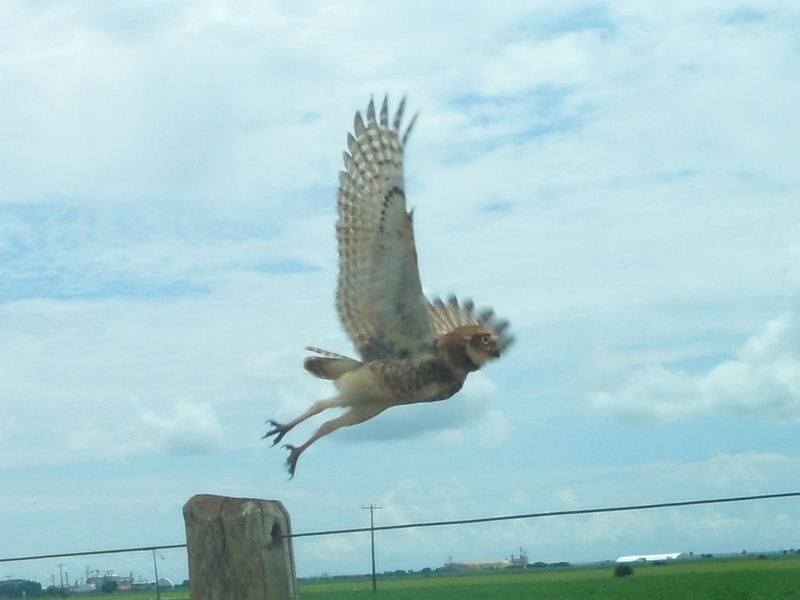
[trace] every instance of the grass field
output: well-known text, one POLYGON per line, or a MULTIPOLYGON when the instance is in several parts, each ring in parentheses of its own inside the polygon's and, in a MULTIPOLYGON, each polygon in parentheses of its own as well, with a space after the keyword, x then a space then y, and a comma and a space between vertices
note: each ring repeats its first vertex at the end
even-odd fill
MULTIPOLYGON (((410 576, 378 580, 379 596, 387 600, 477 600, 482 599, 515 600, 532 598, 550 600, 590 599, 595 600, 642 600, 733 600, 800 599, 800 557, 793 556, 788 558, 683 561, 662 565, 634 565, 634 575, 623 579, 613 577, 613 565, 598 567, 578 567, 559 569, 533 569, 460 575, 434 575, 427 577, 410 576)), ((353 579, 344 581, 308 583, 301 586, 301 597, 307 600, 346 600, 367 598, 372 594, 371 579, 353 579)))
MULTIPOLYGON (((613 578, 614 565, 476 573, 396 576, 378 579, 378 597, 387 600, 520 600, 524 599, 563 600, 587 599, 602 600, 800 600, 800 555, 759 560, 754 557, 729 560, 705 559, 678 561, 662 565, 634 565, 634 575, 626 578, 613 578)), ((373 598, 371 578, 356 577, 315 582, 300 582, 300 595, 305 600, 347 600, 373 598)), ((141 592, 133 594, 116 593, 108 598, 115 600, 155 600, 154 592, 141 592)), ((188 590, 162 591, 161 600, 188 600, 188 590)))

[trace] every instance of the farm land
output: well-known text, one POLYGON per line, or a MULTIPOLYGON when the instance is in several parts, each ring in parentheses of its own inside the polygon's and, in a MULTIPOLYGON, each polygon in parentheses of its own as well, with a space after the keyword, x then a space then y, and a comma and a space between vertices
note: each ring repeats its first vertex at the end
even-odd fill
MULTIPOLYGON (((410 576, 378 580, 378 595, 385 600, 520 600, 524 599, 569 600, 583 599, 600 600, 673 600, 680 599, 703 600, 733 600, 800 599, 800 556, 761 559, 754 558, 729 560, 687 560, 659 565, 649 564, 633 565, 634 574, 624 578, 613 577, 615 564, 586 567, 571 567, 555 569, 534 569, 453 575, 410 576)), ((300 587, 301 597, 307 600, 347 600, 371 597, 372 593, 371 579, 364 578, 356 580, 305 584, 300 587)))
MULTIPOLYGON (((800 600, 800 555, 770 555, 765 559, 750 555, 742 558, 712 559, 689 559, 660 564, 632 564, 634 574, 625 578, 614 577, 614 562, 600 565, 448 574, 439 573, 378 576, 378 595, 373 595, 371 577, 363 576, 299 582, 302 600, 353 600, 377 597, 387 600, 519 600, 533 598, 549 600, 575 600, 584 598, 594 600, 671 600, 680 599, 703 600, 800 600)), ((118 593, 106 596, 114 600, 156 600, 154 591, 128 594, 118 593)), ((188 590, 169 590, 161 593, 161 600, 188 600, 188 590)))

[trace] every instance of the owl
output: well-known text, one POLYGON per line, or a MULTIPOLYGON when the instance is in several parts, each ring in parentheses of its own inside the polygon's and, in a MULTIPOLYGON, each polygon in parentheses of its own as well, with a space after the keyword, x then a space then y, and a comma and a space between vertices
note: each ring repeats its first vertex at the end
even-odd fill
POLYGON ((328 409, 337 407, 346 411, 322 424, 302 446, 284 445, 289 452, 286 467, 293 478, 299 457, 311 444, 339 428, 362 423, 395 406, 445 400, 460 391, 468 375, 501 356, 513 341, 507 321, 498 319, 491 309, 477 311, 471 301, 461 302, 455 297, 428 300, 423 294, 414 239, 412 213, 407 211, 403 167, 404 149, 416 117, 402 130, 401 123, 406 99, 402 100, 390 124, 387 97, 377 115, 372 99, 366 111, 366 121, 356 112, 353 133, 348 135, 343 169, 338 176, 336 234, 338 249, 338 275, 335 303, 341 324, 357 350, 358 359, 313 347, 306 348, 312 355, 305 358, 303 367, 315 377, 332 381, 337 394, 317 402, 288 424, 269 420, 270 428, 262 438, 273 438, 273 447, 301 422, 328 409))

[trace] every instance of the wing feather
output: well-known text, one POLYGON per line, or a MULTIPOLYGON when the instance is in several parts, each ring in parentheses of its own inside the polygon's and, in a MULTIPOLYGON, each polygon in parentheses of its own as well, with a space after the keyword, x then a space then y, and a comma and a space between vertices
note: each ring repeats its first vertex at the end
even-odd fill
POLYGON ((401 121, 405 102, 401 102, 390 127, 389 122, 388 102, 385 97, 377 117, 373 100, 368 105, 365 122, 360 113, 355 114, 353 133, 348 135, 343 171, 339 175, 337 237, 339 256, 339 273, 336 296, 337 311, 344 328, 362 358, 368 361, 385 358, 406 356, 432 348, 434 340, 422 291, 413 232, 412 215, 406 209, 403 169, 403 154, 410 127, 401 135, 401 121))

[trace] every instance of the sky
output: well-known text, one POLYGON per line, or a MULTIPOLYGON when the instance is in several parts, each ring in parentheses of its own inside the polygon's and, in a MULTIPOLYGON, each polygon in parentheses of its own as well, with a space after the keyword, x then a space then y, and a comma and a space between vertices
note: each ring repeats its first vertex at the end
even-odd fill
MULTIPOLYGON (((183 504, 196 493, 274 499, 287 506, 296 533, 369 526, 369 503, 379 525, 799 491, 800 458, 800 7, 790 0, 639 3, 605 1, 445 2, 146 0, 8 0, 0 12, 0 558, 184 543, 183 504), (470 376, 462 392, 446 402, 395 408, 362 425, 327 436, 305 452, 291 481, 284 470, 285 451, 261 440, 267 419, 289 420, 334 390, 301 369, 307 344, 352 354, 335 314, 335 186, 354 113, 385 94, 420 115, 406 149, 406 180, 425 292, 472 298, 510 321, 516 342, 501 360, 470 376)), ((378 571, 437 567, 449 560, 503 559, 524 549, 532 562, 613 560, 620 555, 668 552, 716 553, 800 548, 800 507, 796 498, 730 504, 381 532, 375 536, 378 571)), ((295 549, 298 576, 369 572, 369 534, 297 538, 295 549)), ((96 569, 152 579, 152 555, 140 553, 0 563, 0 576, 51 582, 61 562, 71 582, 96 569)), ((184 550, 160 552, 159 575, 182 581, 188 575, 184 550)), ((293 430, 284 441, 299 444, 323 421, 321 416, 293 430)))

